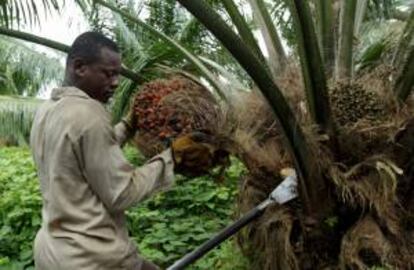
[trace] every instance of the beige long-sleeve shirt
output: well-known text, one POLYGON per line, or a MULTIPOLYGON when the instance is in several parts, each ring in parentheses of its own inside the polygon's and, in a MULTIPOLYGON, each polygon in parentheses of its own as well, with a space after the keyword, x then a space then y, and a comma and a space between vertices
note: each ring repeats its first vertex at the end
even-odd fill
POLYGON ((139 168, 132 167, 124 157, 120 147, 126 139, 126 128, 122 123, 112 128, 110 121, 110 115, 100 103, 92 99, 81 90, 71 87, 53 89, 51 99, 41 106, 36 114, 32 129, 30 143, 40 182, 43 202, 42 217, 42 226, 36 237, 34 249, 36 268, 43 270, 83 269, 87 270, 124 269, 141 269, 142 259, 137 256, 136 248, 128 236, 125 219, 124 210, 141 201, 156 192, 170 187, 173 181, 173 164, 170 149, 150 160, 147 164, 139 168))

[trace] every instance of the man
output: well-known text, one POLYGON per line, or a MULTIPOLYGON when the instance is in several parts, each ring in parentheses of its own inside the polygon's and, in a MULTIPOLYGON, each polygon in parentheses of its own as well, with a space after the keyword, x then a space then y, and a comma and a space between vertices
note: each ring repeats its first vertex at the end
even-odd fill
POLYGON ((159 269, 154 265, 137 256, 136 247, 128 237, 125 221, 124 210, 157 192, 169 188, 173 182, 174 160, 179 160, 176 167, 185 167, 185 160, 191 159, 191 166, 203 166, 210 162, 204 157, 210 157, 211 149, 200 143, 194 142, 190 136, 177 139, 171 148, 152 159, 145 165, 136 169, 125 160, 120 147, 135 131, 133 113, 129 112, 129 117, 113 128, 109 114, 102 105, 110 99, 118 85, 121 66, 121 58, 116 44, 101 34, 88 32, 79 36, 74 42, 68 54, 63 87, 54 89, 51 95, 51 99, 41 106, 36 114, 31 134, 31 146, 40 181, 43 201, 42 218, 42 226, 35 239, 34 250, 36 269, 45 270, 84 269, 88 270, 123 269, 159 269))

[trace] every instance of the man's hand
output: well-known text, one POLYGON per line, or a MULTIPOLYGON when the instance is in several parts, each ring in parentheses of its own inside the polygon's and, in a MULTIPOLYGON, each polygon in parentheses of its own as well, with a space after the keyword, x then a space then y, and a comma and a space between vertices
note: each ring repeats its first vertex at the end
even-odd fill
POLYGON ((173 141, 171 146, 173 154, 173 158, 175 163, 175 171, 184 175, 193 177, 198 176, 205 174, 215 165, 214 162, 217 149, 215 147, 211 137, 203 133, 197 132, 193 132, 193 133, 186 135, 181 136, 173 141))

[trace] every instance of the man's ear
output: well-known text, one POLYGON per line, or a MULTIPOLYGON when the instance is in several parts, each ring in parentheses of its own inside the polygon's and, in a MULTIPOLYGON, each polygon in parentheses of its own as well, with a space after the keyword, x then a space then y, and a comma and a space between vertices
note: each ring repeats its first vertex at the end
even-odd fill
POLYGON ((80 58, 75 58, 73 61, 73 67, 75 75, 79 77, 83 77, 86 72, 87 68, 87 66, 84 60, 80 58))

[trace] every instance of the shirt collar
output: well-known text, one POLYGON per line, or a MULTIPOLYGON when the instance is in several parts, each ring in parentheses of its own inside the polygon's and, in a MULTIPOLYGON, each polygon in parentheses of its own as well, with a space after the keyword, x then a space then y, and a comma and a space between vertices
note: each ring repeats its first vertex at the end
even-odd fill
POLYGON ((87 94, 83 91, 75 87, 58 87, 60 88, 55 88, 52 90, 51 97, 52 100, 58 100, 64 97, 73 96, 88 99, 90 99, 89 95, 87 94))

